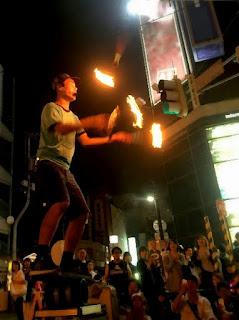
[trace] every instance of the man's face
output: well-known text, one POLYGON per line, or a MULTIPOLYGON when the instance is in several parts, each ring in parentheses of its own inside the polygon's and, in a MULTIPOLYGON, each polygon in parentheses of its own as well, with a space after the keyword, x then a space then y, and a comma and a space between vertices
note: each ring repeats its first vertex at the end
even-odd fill
POLYGON ((126 255, 124 259, 125 262, 127 263, 131 263, 132 260, 131 255, 126 255))
POLYGON ((197 290, 197 286, 196 282, 192 280, 188 280, 187 283, 188 292, 193 293, 195 293, 197 290))
POLYGON ((78 89, 75 84, 75 83, 72 78, 67 78, 64 82, 64 84, 63 85, 58 87, 58 91, 63 98, 68 101, 71 102, 76 100, 77 93, 78 89))
POLYGON ((148 251, 146 250, 142 250, 144 251, 141 251, 140 255, 142 259, 146 259, 147 257, 148 251))
POLYGON ((88 263, 88 270, 89 272, 94 270, 94 267, 93 263, 88 263))
POLYGON ((129 295, 132 296, 132 294, 137 293, 139 290, 139 288, 136 282, 134 281, 130 282, 130 283, 128 287, 129 295))
POLYGON ((188 248, 186 252, 186 257, 192 257, 193 252, 192 249, 193 248, 188 248))
POLYGON ((80 249, 78 253, 78 257, 81 261, 85 260, 86 256, 86 251, 84 249, 80 249))
POLYGON ((119 249, 115 249, 113 254, 112 254, 115 260, 116 258, 116 260, 120 259, 121 251, 119 249))
POLYGON ((154 241, 151 242, 152 249, 154 249, 155 251, 156 247, 156 242, 154 241))

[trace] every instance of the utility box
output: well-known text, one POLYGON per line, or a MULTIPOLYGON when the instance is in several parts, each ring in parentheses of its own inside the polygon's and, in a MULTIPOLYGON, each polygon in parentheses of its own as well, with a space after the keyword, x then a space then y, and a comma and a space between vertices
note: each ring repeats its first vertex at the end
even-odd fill
POLYGON ((198 6, 197 7, 193 1, 182 1, 183 10, 191 44, 193 54, 195 62, 199 62, 205 60, 222 56, 224 55, 224 43, 223 38, 214 7, 212 2, 202 1, 198 2, 198 6))

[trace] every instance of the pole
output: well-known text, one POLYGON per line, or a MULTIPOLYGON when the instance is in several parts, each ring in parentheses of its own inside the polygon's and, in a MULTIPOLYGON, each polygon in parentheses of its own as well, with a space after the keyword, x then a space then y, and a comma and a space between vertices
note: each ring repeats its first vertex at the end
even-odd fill
POLYGON ((219 265, 217 257, 217 250, 216 250, 213 238, 210 224, 208 216, 204 216, 205 228, 206 228, 207 236, 209 244, 209 248, 210 248, 212 252, 212 256, 214 268, 215 272, 218 273, 219 271, 219 265))
POLYGON ((162 240, 164 240, 164 235, 162 225, 161 216, 160 211, 158 207, 157 201, 158 200, 154 199, 155 210, 157 215, 158 220, 159 232, 161 241, 162 240))
POLYGON ((30 203, 30 192, 31 188, 30 173, 30 133, 27 138, 27 156, 28 174, 27 179, 28 183, 27 190, 27 197, 26 202, 23 208, 17 218, 14 224, 13 229, 13 235, 12 254, 13 260, 16 260, 17 256, 17 230, 18 224, 20 220, 24 214, 28 207, 30 203))

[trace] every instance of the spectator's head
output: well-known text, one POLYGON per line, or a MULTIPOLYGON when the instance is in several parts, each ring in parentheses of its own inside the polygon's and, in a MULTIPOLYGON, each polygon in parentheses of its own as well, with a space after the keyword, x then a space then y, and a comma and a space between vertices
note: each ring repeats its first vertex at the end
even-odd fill
POLYGON ((239 233, 238 231, 235 235, 235 239, 239 242, 239 233))
POLYGON ((184 251, 186 258, 191 258, 193 254, 193 249, 190 247, 186 247, 184 251))
POLYGON ((115 247, 112 249, 112 253, 114 260, 120 260, 120 255, 121 257, 122 252, 121 248, 117 247, 115 247))
POLYGON ((89 261, 87 265, 88 271, 89 273, 94 270, 94 263, 91 261, 89 261))
POLYGON ((220 244, 218 247, 218 248, 220 252, 220 256, 223 256, 221 257, 225 256, 226 252, 226 248, 225 244, 220 244))
POLYGON ((168 242, 166 240, 162 240, 161 245, 162 251, 166 251, 168 246, 168 242))
POLYGON ((130 297, 134 294, 139 292, 140 288, 140 286, 139 282, 135 280, 131 280, 129 283, 128 288, 129 295, 130 297))
POLYGON ((222 282, 223 280, 223 279, 220 275, 216 273, 212 273, 212 282, 215 288, 217 288, 218 283, 222 282))
POLYGON ((146 260, 147 258, 148 252, 148 248, 145 246, 140 246, 139 251, 139 255, 142 259, 146 260))
POLYGON ((123 256, 123 260, 127 263, 131 263, 132 261, 132 257, 130 253, 129 252, 125 252, 123 256))
POLYGON ((198 249, 200 248, 207 247, 208 249, 208 242, 205 236, 203 235, 201 235, 197 237, 196 241, 196 245, 198 249))
POLYGON ((133 294, 131 298, 132 300, 133 307, 137 309, 138 308, 142 308, 143 304, 143 299, 142 294, 138 293, 134 293, 136 294, 133 294))
POLYGON ((156 241, 154 240, 151 241, 151 246, 153 250, 156 250, 156 241))
POLYGON ((221 282, 219 283, 218 283, 217 287, 217 291, 220 297, 224 299, 225 303, 226 302, 230 299, 231 295, 230 288, 229 284, 225 282, 221 282))
POLYGON ((12 261, 12 272, 18 272, 16 271, 20 270, 20 262, 16 260, 12 261))
POLYGON ((172 239, 170 239, 168 245, 168 251, 171 251, 169 252, 174 251, 178 251, 178 244, 176 240, 172 239))
POLYGON ((191 274, 188 278, 187 283, 188 294, 189 296, 197 293, 198 284, 198 280, 196 276, 192 275, 191 274))
POLYGON ((27 268, 29 268, 31 264, 31 262, 30 258, 26 258, 25 260, 24 258, 23 264, 24 262, 24 267, 27 268))
POLYGON ((86 257, 86 253, 85 249, 81 248, 78 250, 78 259, 82 261, 85 261, 86 257))

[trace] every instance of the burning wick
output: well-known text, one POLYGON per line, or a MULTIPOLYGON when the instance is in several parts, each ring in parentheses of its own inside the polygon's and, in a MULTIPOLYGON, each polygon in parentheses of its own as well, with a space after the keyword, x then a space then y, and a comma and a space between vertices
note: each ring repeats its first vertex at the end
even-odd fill
POLYGON ((136 123, 133 123, 133 126, 136 127, 142 128, 143 126, 143 116, 141 112, 137 103, 136 102, 134 97, 130 95, 128 95, 128 97, 126 99, 127 103, 130 105, 131 109, 131 111, 135 114, 136 118, 136 123))
POLYGON ((108 75, 103 73, 96 68, 94 71, 96 75, 96 78, 104 84, 110 86, 110 87, 114 87, 114 77, 108 75))
POLYGON ((163 139, 162 138, 162 132, 160 128, 160 124, 154 123, 153 122, 152 127, 150 131, 152 134, 152 144, 154 148, 161 148, 163 139))

